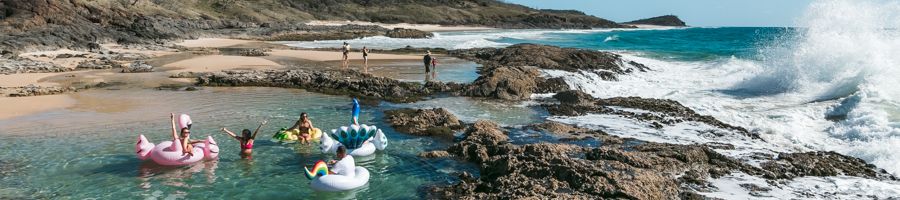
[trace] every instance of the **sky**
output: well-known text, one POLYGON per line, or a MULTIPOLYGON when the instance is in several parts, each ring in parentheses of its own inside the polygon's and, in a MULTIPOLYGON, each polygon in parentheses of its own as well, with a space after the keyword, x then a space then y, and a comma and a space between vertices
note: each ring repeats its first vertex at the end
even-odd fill
POLYGON ((807 6, 813 0, 505 0, 506 2, 520 4, 539 9, 573 9, 582 11, 587 14, 618 22, 623 22, 669 14, 677 15, 690 26, 742 26, 765 27, 778 26, 776 27, 793 26, 796 18, 800 17, 807 6))

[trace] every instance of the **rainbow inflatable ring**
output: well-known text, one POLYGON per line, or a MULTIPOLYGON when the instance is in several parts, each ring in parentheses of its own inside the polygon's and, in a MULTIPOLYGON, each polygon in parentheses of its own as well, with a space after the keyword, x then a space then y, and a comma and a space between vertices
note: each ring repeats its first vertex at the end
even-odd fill
POLYGON ((305 174, 307 179, 311 180, 315 179, 315 178, 323 176, 328 174, 328 168, 325 162, 321 160, 320 160, 313 166, 313 170, 309 170, 308 168, 304 167, 306 172, 305 174))

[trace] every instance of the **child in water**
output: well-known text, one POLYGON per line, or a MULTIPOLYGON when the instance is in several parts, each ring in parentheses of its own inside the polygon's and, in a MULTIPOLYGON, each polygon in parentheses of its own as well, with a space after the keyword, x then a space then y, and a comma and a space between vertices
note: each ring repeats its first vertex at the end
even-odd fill
POLYGON ((240 154, 242 158, 252 158, 252 148, 257 134, 263 125, 267 124, 267 121, 262 121, 255 131, 251 133, 250 129, 244 129, 241 136, 238 136, 226 128, 222 128, 222 131, 229 135, 238 141, 240 145, 241 150, 240 154))

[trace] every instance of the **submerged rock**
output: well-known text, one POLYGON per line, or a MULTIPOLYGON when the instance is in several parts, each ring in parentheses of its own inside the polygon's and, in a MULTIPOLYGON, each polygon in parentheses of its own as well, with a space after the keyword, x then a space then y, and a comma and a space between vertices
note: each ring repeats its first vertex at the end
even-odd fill
POLYGON ((423 152, 418 154, 418 157, 427 158, 439 158, 448 157, 451 155, 446 151, 429 151, 427 152, 423 152))
POLYGON ((463 125, 457 117, 444 108, 436 108, 432 109, 398 109, 385 111, 386 119, 391 126, 398 131, 414 135, 423 136, 437 136, 445 138, 453 138, 454 131, 463 129, 463 125))

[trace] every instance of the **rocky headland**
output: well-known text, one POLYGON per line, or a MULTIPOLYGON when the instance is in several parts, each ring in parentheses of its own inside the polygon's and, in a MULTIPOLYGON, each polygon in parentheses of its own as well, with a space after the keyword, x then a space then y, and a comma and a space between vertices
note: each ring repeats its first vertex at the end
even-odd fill
POLYGON ((627 22, 622 24, 637 25, 648 25, 663 26, 682 27, 687 26, 686 23, 676 16, 674 15, 665 15, 661 16, 643 19, 627 22))
POLYGON ((480 26, 503 28, 611 28, 631 27, 575 11, 538 10, 514 4, 491 0, 470 0, 449 2, 436 0, 367 2, 345 0, 324 2, 311 0, 301 1, 276 0, 270 1, 150 1, 146 0, 124 1, 107 0, 93 1, 64 1, 42 0, 32 1, 2 0, 0 4, 0 55, 10 57, 20 52, 61 48, 80 49, 94 49, 103 43, 114 42, 122 44, 161 44, 167 41, 193 38, 218 36, 270 40, 302 40, 347 39, 378 35, 405 38, 415 38, 430 37, 430 33, 415 30, 399 29, 388 29, 377 26, 354 25, 334 26, 308 25, 304 22, 315 20, 347 20, 372 22, 480 26))
POLYGON ((506 100, 523 100, 531 98, 532 93, 554 93, 568 90, 569 86, 560 78, 546 78, 539 70, 560 70, 574 72, 596 73, 606 80, 617 80, 617 76, 649 70, 647 66, 636 62, 623 60, 620 55, 608 52, 597 51, 532 44, 519 44, 504 48, 480 48, 449 51, 449 54, 454 56, 475 61, 483 65, 479 71, 480 75, 478 79, 461 93, 468 96, 496 98, 506 100))

